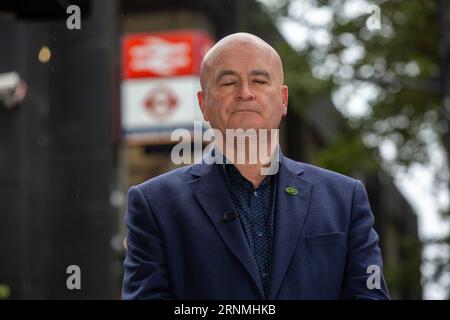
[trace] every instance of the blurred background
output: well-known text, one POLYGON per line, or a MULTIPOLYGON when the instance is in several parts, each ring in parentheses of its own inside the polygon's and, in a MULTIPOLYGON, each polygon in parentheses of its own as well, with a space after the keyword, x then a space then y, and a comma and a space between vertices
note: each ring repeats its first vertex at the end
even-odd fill
POLYGON ((177 167, 169 158, 175 142, 171 140, 171 133, 175 128, 194 129, 193 120, 202 120, 196 100, 200 59, 212 44, 227 34, 244 30, 260 36, 277 49, 283 60, 290 95, 288 116, 281 125, 281 143, 284 153, 293 159, 318 165, 362 180, 367 188, 385 263, 384 270, 392 299, 448 299, 450 295, 449 153, 450 147, 449 10, 447 1, 357 0, 151 0, 49 0, 45 1, 3 0, 0 4, 0 299, 120 299, 126 231, 123 221, 128 187, 177 167), (80 266, 82 288, 70 290, 67 285, 69 265, 80 266))

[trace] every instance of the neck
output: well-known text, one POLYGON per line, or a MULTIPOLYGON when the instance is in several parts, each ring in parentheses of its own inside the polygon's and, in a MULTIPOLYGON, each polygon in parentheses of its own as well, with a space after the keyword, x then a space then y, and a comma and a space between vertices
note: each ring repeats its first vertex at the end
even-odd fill
POLYGON ((261 166, 257 164, 256 165, 246 164, 242 165, 238 164, 235 164, 235 166, 240 173, 244 177, 253 184, 254 188, 257 188, 261 183, 264 179, 265 177, 266 176, 261 174, 261 166))
POLYGON ((219 150, 227 159, 231 161, 241 174, 245 178, 252 183, 255 188, 258 187, 271 170, 268 169, 273 167, 278 160, 278 153, 276 155, 278 143, 271 144, 270 141, 261 152, 258 148, 251 149, 248 145, 244 148, 233 147, 235 148, 227 148, 224 150, 218 144, 217 146, 219 150), (256 149, 256 156, 255 158, 255 149, 256 149))

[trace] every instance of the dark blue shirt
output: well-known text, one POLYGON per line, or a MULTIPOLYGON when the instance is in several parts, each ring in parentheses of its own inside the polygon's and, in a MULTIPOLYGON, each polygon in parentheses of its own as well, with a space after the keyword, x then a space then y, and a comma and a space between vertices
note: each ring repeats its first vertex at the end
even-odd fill
POLYGON ((259 274, 262 282, 266 297, 268 296, 272 261, 273 225, 273 221, 275 202, 275 194, 277 179, 277 175, 270 175, 266 176, 260 185, 255 189, 252 183, 242 176, 233 164, 224 164, 223 169, 226 183, 230 192, 231 198, 244 231, 245 236, 259 270, 259 274))

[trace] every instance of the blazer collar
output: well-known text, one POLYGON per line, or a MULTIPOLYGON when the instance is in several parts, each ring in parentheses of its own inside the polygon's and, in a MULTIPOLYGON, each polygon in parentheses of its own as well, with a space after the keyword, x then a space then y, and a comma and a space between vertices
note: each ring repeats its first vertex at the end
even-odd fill
POLYGON ((274 232, 272 264, 271 285, 269 293, 269 299, 275 299, 285 277, 288 268, 294 256, 299 240, 301 237, 308 214, 311 195, 313 184, 302 176, 304 170, 300 164, 288 158, 283 157, 283 163, 280 167, 276 199, 276 205, 274 221, 274 232), (289 187, 294 188, 299 192, 297 194, 293 194, 285 190, 289 187))
POLYGON ((191 173, 195 177, 189 182, 194 195, 204 210, 216 230, 225 243, 228 248, 237 258, 250 275, 259 294, 260 299, 264 299, 264 293, 262 283, 259 276, 258 269, 247 242, 242 228, 238 219, 224 223, 224 216, 226 211, 235 211, 229 192, 224 181, 222 173, 218 164, 210 164, 200 163, 193 165, 191 173))

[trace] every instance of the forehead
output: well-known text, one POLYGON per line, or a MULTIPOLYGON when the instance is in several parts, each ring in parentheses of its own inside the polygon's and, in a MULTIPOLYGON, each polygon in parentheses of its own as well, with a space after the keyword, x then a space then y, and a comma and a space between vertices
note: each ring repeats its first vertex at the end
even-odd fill
POLYGON ((265 70, 270 74, 271 78, 278 82, 283 83, 283 68, 280 56, 273 48, 266 43, 262 41, 250 39, 252 41, 243 41, 242 39, 235 41, 220 41, 212 48, 208 51, 203 60, 200 75, 200 80, 202 89, 206 89, 209 83, 214 82, 218 79, 215 76, 218 70, 232 70, 238 74, 250 74, 252 70, 265 70))
MULTIPOLYGON (((217 69, 215 73, 214 78, 218 81, 225 78, 232 77, 238 77, 242 76, 242 72, 238 71, 239 70, 225 69, 217 69)), ((263 77, 269 80, 273 77, 272 76, 269 70, 261 69, 255 69, 248 72, 248 76, 263 77)))
POLYGON ((263 71, 268 74, 273 74, 278 72, 277 67, 278 67, 274 58, 267 50, 253 50, 224 50, 218 53, 210 62, 209 67, 215 77, 222 75, 224 72, 229 74, 233 73, 238 74, 255 74, 260 73, 263 71))

